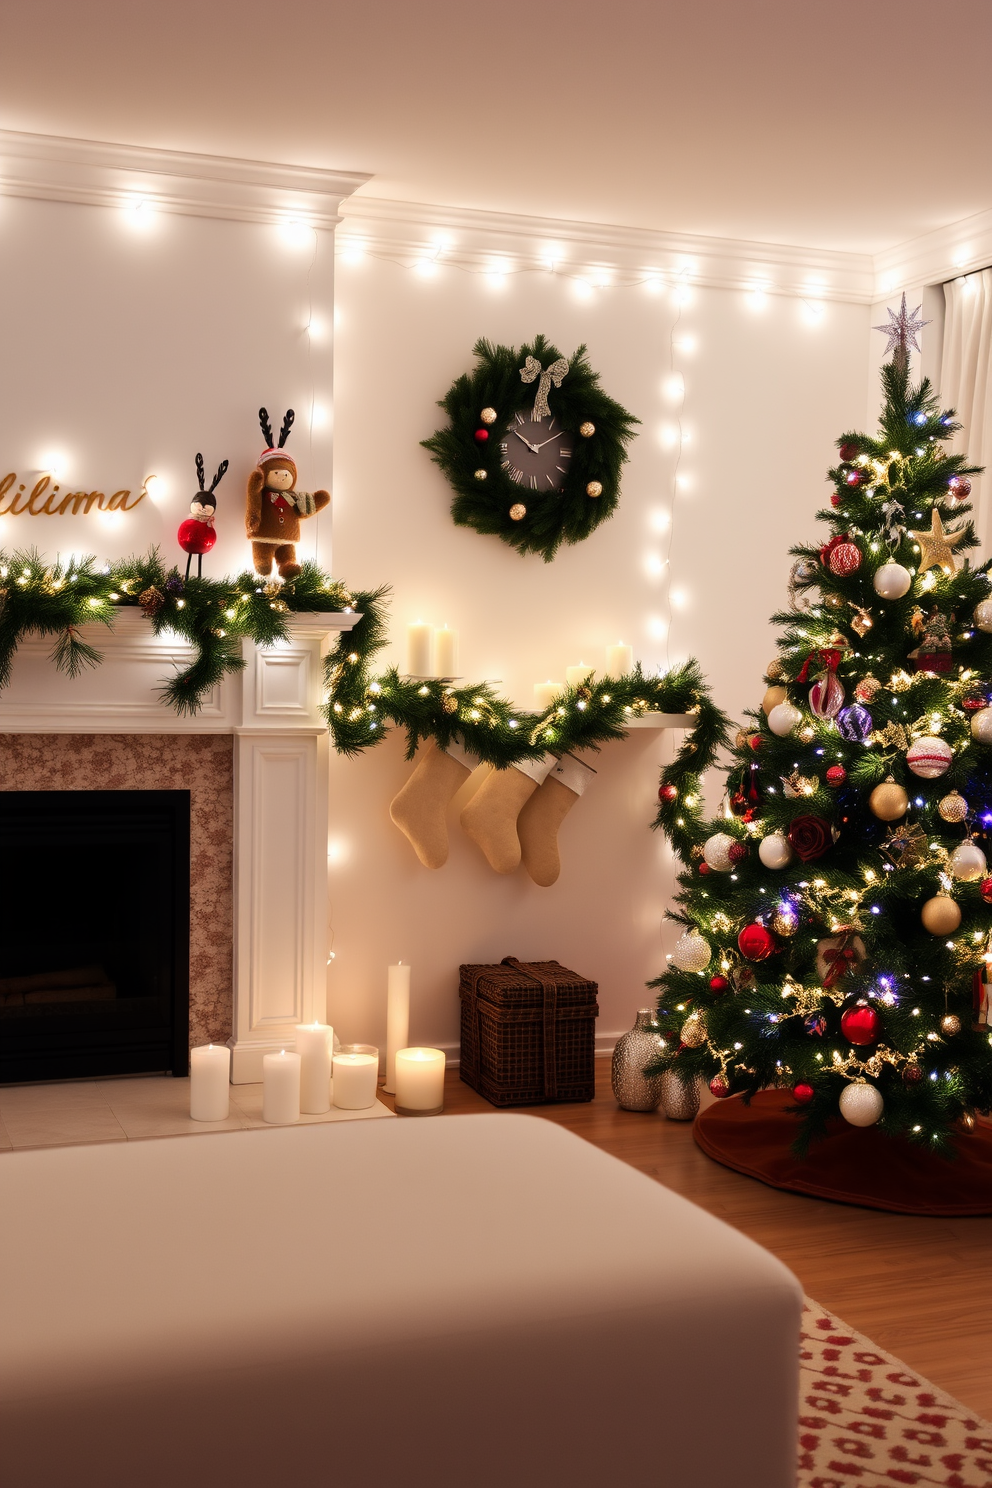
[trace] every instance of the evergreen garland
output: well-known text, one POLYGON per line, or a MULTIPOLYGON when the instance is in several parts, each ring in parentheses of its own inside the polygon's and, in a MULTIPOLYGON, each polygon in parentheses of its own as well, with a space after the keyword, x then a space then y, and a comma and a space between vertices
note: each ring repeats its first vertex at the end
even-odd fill
POLYGON ((573 455, 560 489, 531 491, 514 483, 503 466, 499 447, 515 414, 531 409, 535 399, 535 385, 522 382, 520 370, 529 355, 546 367, 561 355, 542 334, 519 350, 480 339, 472 349, 478 363, 472 373, 459 376, 440 405, 449 416, 449 425, 422 442, 455 490, 451 513, 456 524, 499 537, 522 554, 535 552, 550 563, 561 543, 574 544, 587 538, 617 508, 620 492, 620 474, 637 419, 604 393, 581 345, 575 353, 560 387, 550 391, 552 412, 563 431, 573 436, 573 455), (498 416, 481 444, 476 438, 483 408, 493 408, 498 416), (526 505, 526 516, 515 522, 508 513, 519 504, 526 505), (587 485, 594 480, 603 488, 598 497, 587 495, 587 485), (587 420, 596 428, 588 438, 578 432, 587 420))

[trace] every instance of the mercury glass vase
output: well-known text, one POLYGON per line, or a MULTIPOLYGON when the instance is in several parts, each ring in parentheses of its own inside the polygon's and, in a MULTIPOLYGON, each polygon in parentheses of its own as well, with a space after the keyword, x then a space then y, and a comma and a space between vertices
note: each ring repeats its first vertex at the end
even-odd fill
POLYGON ((644 1069, 656 1056, 662 1047, 661 1035, 652 1027, 652 1013, 650 1009, 643 1009, 638 1012, 635 1026, 617 1041, 612 1058, 611 1081, 613 1093, 620 1107, 632 1111, 653 1112, 661 1101, 662 1074, 646 1075, 644 1069))
POLYGON ((667 1070, 661 1077, 661 1098, 663 1113, 669 1120, 693 1121, 699 1109, 700 1100, 698 1083, 694 1083, 686 1087, 673 1070, 667 1070))

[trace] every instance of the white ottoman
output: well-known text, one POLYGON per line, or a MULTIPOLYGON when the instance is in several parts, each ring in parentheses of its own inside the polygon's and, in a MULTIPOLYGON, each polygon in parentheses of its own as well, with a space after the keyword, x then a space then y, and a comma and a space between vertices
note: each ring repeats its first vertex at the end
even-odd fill
POLYGON ((287 1128, 18 1153, 0 1156, 0 1480, 9 1488, 455 1488, 643 1488, 794 1488, 801 1290, 787 1269, 758 1246, 659 1185, 543 1118, 502 1114, 287 1128))

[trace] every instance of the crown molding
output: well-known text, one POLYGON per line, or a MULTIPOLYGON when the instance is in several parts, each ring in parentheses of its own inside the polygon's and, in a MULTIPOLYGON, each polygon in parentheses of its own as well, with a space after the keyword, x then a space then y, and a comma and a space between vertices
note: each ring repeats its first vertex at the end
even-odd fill
POLYGON ((0 194, 119 208, 141 200, 154 210, 195 216, 264 223, 300 220, 315 228, 333 229, 340 220, 340 202, 370 179, 369 175, 92 141, 0 130, 0 194))
POLYGON ((935 285, 992 265, 992 209, 947 225, 878 253, 875 257, 877 298, 881 298, 911 286, 935 285))
POLYGON ((736 289, 762 287, 766 292, 828 300, 870 303, 875 295, 874 263, 870 255, 534 217, 389 200, 361 194, 350 198, 341 210, 344 224, 338 240, 344 252, 357 241, 370 253, 413 261, 434 258, 439 241, 444 243, 439 261, 483 271, 502 258, 512 270, 547 270, 553 261, 556 273, 589 278, 598 272, 612 275, 614 283, 631 283, 651 275, 701 286, 736 289))

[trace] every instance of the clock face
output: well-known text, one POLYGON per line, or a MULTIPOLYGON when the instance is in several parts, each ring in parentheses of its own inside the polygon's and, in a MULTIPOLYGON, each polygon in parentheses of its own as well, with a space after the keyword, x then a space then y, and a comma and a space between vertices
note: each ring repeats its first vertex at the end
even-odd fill
POLYGON ((534 491, 559 490, 563 484, 572 457, 573 437, 563 431, 554 415, 536 421, 526 414, 518 413, 511 422, 500 444, 502 467, 514 483, 524 489, 534 491))

